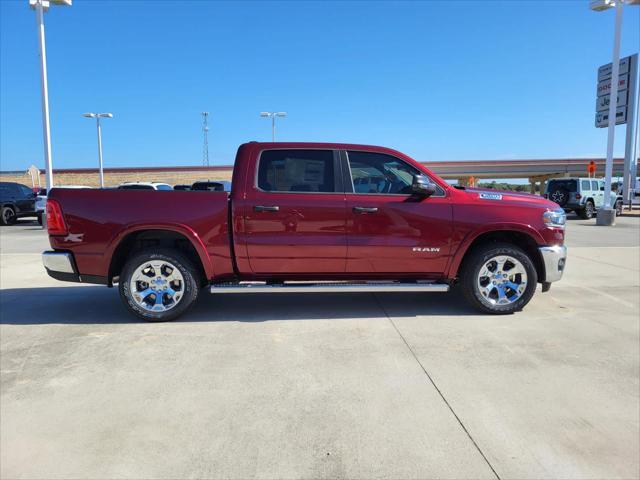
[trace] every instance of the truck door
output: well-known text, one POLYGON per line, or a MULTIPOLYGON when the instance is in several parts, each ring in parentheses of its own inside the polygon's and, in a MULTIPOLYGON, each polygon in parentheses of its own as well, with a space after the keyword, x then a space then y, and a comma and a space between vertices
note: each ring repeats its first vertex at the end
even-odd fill
POLYGON ((450 251, 450 241, 452 234, 452 209, 443 189, 439 187, 436 194, 427 198, 416 198, 410 193, 413 176, 420 173, 416 168, 400 159, 390 155, 363 151, 348 151, 343 165, 349 178, 345 180, 347 193, 347 273, 405 274, 413 276, 420 275, 439 274, 445 271, 450 251))
POLYGON ((248 263, 255 274, 292 274, 344 273, 346 263, 346 204, 338 153, 332 150, 281 149, 263 151, 247 182, 255 182, 247 187, 243 202, 244 230, 243 238, 246 246, 248 263))

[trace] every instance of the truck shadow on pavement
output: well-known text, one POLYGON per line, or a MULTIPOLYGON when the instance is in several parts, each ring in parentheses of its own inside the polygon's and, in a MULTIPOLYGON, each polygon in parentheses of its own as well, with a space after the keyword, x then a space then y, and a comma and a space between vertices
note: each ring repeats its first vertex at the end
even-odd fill
MULTIPOLYGON (((458 292, 413 294, 407 293, 359 293, 242 294, 211 295, 203 289, 196 305, 174 322, 262 322, 278 320, 334 320, 364 318, 433 316, 462 316, 479 314, 468 306, 458 292)), ((0 291, 0 324, 11 325, 67 324, 124 324, 145 322, 131 315, 121 302, 117 290, 98 286, 74 286, 67 287, 27 288, 5 289, 0 291)))

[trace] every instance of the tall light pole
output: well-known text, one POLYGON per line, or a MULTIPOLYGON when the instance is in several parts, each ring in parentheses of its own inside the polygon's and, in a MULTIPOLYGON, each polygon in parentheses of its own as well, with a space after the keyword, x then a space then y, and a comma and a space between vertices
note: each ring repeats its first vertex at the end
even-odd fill
POLYGON ((262 117, 270 117, 272 120, 272 142, 275 142, 275 136, 276 126, 275 121, 276 117, 286 117, 288 113, 284 112, 261 112, 260 115, 262 117))
POLYGON ((99 167, 100 187, 104 189, 104 178, 103 165, 102 148, 101 131, 100 118, 113 118, 113 115, 110 113, 86 113, 82 115, 87 118, 95 118, 97 125, 98 154, 99 158, 99 167))
POLYGON ((623 10, 624 4, 638 4, 640 0, 592 0, 590 4, 591 9, 598 12, 607 10, 611 8, 615 8, 615 20, 614 41, 612 57, 612 65, 610 99, 608 114, 608 124, 607 149, 605 171, 605 180, 604 203, 603 208, 598 211, 597 218, 597 224, 602 225, 612 225, 615 217, 615 212, 612 207, 611 202, 611 187, 613 168, 613 155, 616 119, 617 101, 619 78, 620 45, 623 10))
POLYGON ((202 112, 203 120, 202 128, 203 132, 203 166, 209 167, 209 156, 208 135, 209 128, 208 125, 208 120, 209 112, 202 112))
POLYGON ((40 63, 41 69, 41 91, 42 113, 44 149, 46 180, 46 186, 48 190, 53 187, 52 159, 48 94, 46 51, 44 19, 44 12, 49 9, 50 4, 72 6, 72 0, 29 0, 30 7, 36 11, 36 22, 38 31, 40 63))

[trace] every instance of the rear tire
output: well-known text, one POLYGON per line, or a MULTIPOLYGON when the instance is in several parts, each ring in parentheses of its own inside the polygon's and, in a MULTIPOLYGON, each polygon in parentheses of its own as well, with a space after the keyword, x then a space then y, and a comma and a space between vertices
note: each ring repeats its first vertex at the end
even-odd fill
POLYGON ((155 322, 170 321, 185 313, 197 299, 199 291, 198 272, 190 260, 178 251, 169 249, 151 249, 134 255, 128 259, 119 277, 119 291, 122 301, 130 312, 146 321, 155 322), (145 281, 135 280, 141 278, 145 281))
POLYGON ((595 210, 593 202, 589 199, 586 203, 584 208, 580 210, 579 214, 580 218, 585 219, 589 219, 593 218, 595 210))
POLYGON ((0 215, 0 223, 3 225, 10 225, 14 224, 16 220, 16 216, 15 211, 11 206, 6 206, 1 208, 0 215))
POLYGON ((484 313, 501 315, 514 313, 521 310, 531 299, 535 292, 537 281, 537 274, 534 264, 526 252, 514 245, 506 243, 492 243, 479 246, 473 250, 465 260, 462 267, 461 286, 464 297, 471 306, 484 313), (493 263, 497 264, 495 270, 486 267, 493 263))

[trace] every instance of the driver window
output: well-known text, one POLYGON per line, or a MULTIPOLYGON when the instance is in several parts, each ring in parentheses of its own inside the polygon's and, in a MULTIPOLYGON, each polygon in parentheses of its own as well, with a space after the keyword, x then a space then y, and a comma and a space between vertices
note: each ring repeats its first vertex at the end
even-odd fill
POLYGON ((24 185, 20 184, 19 187, 23 196, 28 197, 33 195, 33 190, 24 185))
POLYGON ((421 173, 415 168, 392 156, 378 153, 354 151, 347 151, 354 192, 362 194, 393 194, 408 195, 412 193, 411 187, 413 180, 413 176, 421 173))

